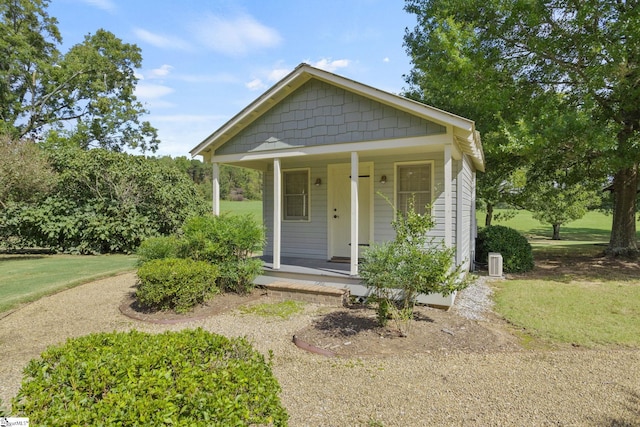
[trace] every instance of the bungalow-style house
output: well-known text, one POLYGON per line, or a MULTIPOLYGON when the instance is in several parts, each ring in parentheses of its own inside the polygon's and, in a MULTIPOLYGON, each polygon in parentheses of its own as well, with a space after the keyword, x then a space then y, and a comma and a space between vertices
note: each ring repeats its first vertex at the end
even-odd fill
MULTIPOLYGON (((219 164, 225 164, 256 169, 263 172, 263 217, 267 232, 267 242, 264 253, 265 274, 298 273, 313 281, 334 286, 348 286, 354 295, 361 295, 367 291, 358 281, 358 258, 369 244, 393 239, 394 232, 391 225, 395 212, 386 199, 393 202, 400 211, 406 210, 409 199, 413 196, 419 209, 429 204, 437 226, 430 233, 456 250, 456 262, 468 270, 474 260, 476 171, 483 171, 485 164, 480 138, 473 121, 403 97, 389 93, 302 63, 294 70, 194 148, 191 153, 213 164, 213 212, 219 215, 219 164)), ((451 306, 455 296, 432 295, 420 301, 441 306, 451 306)))

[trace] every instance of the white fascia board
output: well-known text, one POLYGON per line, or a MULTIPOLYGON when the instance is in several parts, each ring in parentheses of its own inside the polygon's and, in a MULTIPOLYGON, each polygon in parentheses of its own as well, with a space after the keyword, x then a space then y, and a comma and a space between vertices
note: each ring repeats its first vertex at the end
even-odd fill
POLYGON ((443 134, 437 135, 385 140, 370 141, 353 143, 332 144, 306 147, 299 147, 265 152, 241 153, 213 156, 211 160, 220 163, 237 162, 278 158, 294 157, 315 155, 332 154, 356 152, 364 153, 368 151, 387 150, 405 148, 422 147, 432 145, 436 145, 451 144, 451 136, 443 134))

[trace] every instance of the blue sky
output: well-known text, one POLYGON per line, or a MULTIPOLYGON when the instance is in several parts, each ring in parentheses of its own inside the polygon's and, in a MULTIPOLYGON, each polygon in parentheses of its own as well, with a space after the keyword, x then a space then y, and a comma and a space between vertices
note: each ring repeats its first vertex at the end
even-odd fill
POLYGON ((157 155, 188 156, 191 149, 302 62, 393 93, 399 93, 406 85, 402 76, 412 69, 403 45, 404 30, 415 25, 415 18, 403 10, 403 0, 74 0, 52 0, 48 9, 49 15, 57 18, 63 39, 63 52, 100 28, 110 31, 125 42, 135 44, 142 49, 143 67, 137 71, 139 78, 137 95, 151 113, 146 117, 158 130, 161 142, 157 155))

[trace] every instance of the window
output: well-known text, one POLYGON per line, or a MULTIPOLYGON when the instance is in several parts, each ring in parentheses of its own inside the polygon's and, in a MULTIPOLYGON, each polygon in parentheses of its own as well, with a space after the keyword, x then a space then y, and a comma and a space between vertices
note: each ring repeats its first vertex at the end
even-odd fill
POLYGON ((415 205, 415 211, 421 214, 425 214, 425 207, 431 205, 432 189, 432 180, 431 176, 432 170, 432 163, 420 163, 418 164, 398 164, 396 169, 397 195, 396 201, 398 210, 403 213, 407 212, 409 208, 409 203, 413 196, 415 205))
POLYGON ((283 184, 284 188, 283 195, 283 220, 309 220, 309 170, 292 170, 290 171, 283 171, 283 184))

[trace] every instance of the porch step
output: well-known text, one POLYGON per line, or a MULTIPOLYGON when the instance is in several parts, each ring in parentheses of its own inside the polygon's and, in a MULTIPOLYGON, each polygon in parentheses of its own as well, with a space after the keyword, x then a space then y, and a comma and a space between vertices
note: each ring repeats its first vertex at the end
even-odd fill
POLYGON ((319 285, 296 282, 280 281, 262 284, 267 291, 268 296, 279 301, 290 300, 337 306, 344 306, 349 297, 349 290, 319 285))

